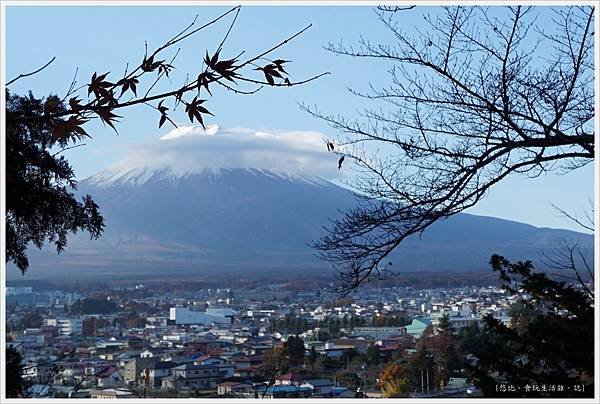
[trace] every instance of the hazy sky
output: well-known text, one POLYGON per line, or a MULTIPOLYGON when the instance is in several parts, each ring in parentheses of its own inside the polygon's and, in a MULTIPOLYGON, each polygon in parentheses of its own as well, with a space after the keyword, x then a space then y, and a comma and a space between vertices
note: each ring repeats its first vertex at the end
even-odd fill
MULTIPOLYGON (((261 52, 312 23, 313 27, 272 56, 293 61, 285 66, 294 82, 329 70, 332 74, 303 86, 279 89, 267 88, 252 96, 234 95, 218 88, 211 89, 214 96, 205 104, 215 117, 207 116, 206 124, 218 125, 222 148, 206 139, 194 143, 194 147, 203 147, 204 165, 226 160, 254 162, 260 154, 260 147, 290 157, 289 165, 304 164, 317 174, 326 174, 328 164, 335 168, 335 156, 322 152, 325 146, 317 143, 323 137, 333 138, 335 134, 325 123, 309 116, 298 108, 297 101, 316 106, 327 112, 351 114, 365 106, 364 101, 349 95, 346 88, 367 89, 369 82, 385 85, 390 65, 336 56, 321 48, 329 42, 356 43, 361 34, 373 39, 384 39, 390 36, 378 21, 372 7, 243 7, 223 52, 222 57, 232 57, 243 51, 250 56, 261 52), (230 154, 215 156, 218 152, 230 154)), ((130 65, 139 63, 144 53, 144 40, 152 50, 187 25, 199 13, 199 21, 208 21, 227 9, 222 7, 182 6, 92 6, 8 6, 6 14, 6 79, 37 68, 56 55, 56 61, 40 74, 19 81, 11 86, 11 91, 22 94, 32 90, 37 97, 53 93, 63 96, 78 66, 78 84, 87 84, 93 72, 104 73, 110 70, 116 77, 121 76, 128 61, 130 65)), ((565 176, 549 175, 535 179, 514 177, 496 186, 485 200, 468 212, 510 219, 541 226, 577 229, 567 220, 558 216, 550 204, 555 203, 568 210, 576 211, 586 208, 594 192, 593 163, 565 176)), ((168 126, 158 129, 156 112, 144 105, 123 111, 123 118, 117 126, 119 135, 97 122, 86 124, 86 130, 94 136, 85 146, 66 152, 80 179, 112 165, 135 161, 148 161, 148 156, 160 156, 156 152, 160 139, 172 131, 168 126)), ((187 73, 194 78, 200 69, 205 51, 213 52, 228 27, 228 23, 220 23, 186 40, 174 64, 177 69, 172 75, 174 83, 181 83, 187 73)), ((410 22, 418 20, 424 11, 435 12, 432 8, 423 7, 405 12, 406 28, 411 33, 410 22)), ((182 111, 173 119, 185 125, 186 119, 182 111)), ((267 154, 266 163, 281 159, 269 159, 267 154)), ((165 53, 168 58, 174 51, 165 53)))

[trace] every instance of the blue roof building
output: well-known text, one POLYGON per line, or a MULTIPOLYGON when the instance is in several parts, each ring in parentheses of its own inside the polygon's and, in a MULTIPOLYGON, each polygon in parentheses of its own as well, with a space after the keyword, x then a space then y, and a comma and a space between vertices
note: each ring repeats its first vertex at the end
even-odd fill
POLYGON ((432 324, 432 320, 428 318, 414 318, 410 325, 406 326, 406 331, 408 335, 410 335, 416 339, 420 338, 426 328, 432 324))

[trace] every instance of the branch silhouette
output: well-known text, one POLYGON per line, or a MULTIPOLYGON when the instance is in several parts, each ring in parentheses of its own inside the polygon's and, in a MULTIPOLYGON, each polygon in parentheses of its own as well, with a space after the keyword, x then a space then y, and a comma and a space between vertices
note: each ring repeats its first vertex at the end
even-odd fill
POLYGON ((593 7, 569 7, 556 9, 547 32, 536 32, 535 40, 531 36, 537 25, 533 7, 507 7, 497 19, 491 20, 485 7, 444 7, 436 18, 424 15, 425 29, 419 29, 417 36, 403 32, 404 14, 378 9, 378 19, 391 35, 388 43, 372 42, 362 36, 356 46, 330 44, 325 47, 334 54, 359 59, 368 59, 392 65, 387 86, 370 85, 367 91, 350 90, 351 94, 377 106, 365 109, 353 118, 323 112, 301 103, 301 108, 311 115, 326 122, 338 132, 337 139, 328 145, 330 152, 354 162, 360 174, 350 182, 359 195, 360 206, 346 212, 342 218, 331 222, 324 237, 312 243, 319 257, 330 262, 339 274, 335 289, 345 295, 363 283, 393 276, 387 257, 408 237, 420 235, 433 224, 476 205, 501 181, 510 176, 519 175, 534 178, 551 171, 568 172, 593 162, 595 146, 593 72, 593 7), (544 40, 553 52, 541 54, 538 42, 544 40))
POLYGON ((49 66, 56 58, 57 57, 54 57, 44 65, 38 69, 32 72, 24 74, 20 74, 20 75, 11 80, 6 83, 6 87, 13 83, 22 78, 34 75, 40 72, 49 66))

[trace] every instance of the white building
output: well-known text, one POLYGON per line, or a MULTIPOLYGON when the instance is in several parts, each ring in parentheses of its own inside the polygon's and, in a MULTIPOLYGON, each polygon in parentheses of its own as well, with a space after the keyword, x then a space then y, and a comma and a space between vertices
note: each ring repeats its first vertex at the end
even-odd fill
POLYGON ((170 320, 174 321, 177 324, 215 324, 213 323, 226 324, 231 323, 233 318, 234 313, 232 309, 228 308, 208 308, 205 312, 192 310, 182 307, 174 307, 170 309, 170 320))
POLYGON ((82 320, 78 318, 71 318, 69 319, 58 319, 57 324, 58 330, 61 335, 82 335, 82 320))
POLYGON ((393 336, 397 336, 406 335, 406 327, 355 327, 352 332, 352 336, 365 337, 369 339, 381 339, 388 338, 393 336))
POLYGON ((32 287, 6 287, 6 296, 10 296, 23 295, 32 294, 32 287))
POLYGON ((56 326, 60 335, 82 335, 82 319, 78 318, 60 319, 52 318, 50 319, 44 319, 44 326, 56 326))

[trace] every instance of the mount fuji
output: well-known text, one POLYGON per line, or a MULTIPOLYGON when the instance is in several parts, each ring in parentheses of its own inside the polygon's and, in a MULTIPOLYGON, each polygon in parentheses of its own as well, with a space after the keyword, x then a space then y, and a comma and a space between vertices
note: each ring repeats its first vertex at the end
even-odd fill
MULTIPOLYGON (((72 276, 138 276, 152 272, 165 274, 258 271, 330 270, 329 265, 316 259, 307 243, 319 239, 329 221, 357 203, 352 192, 318 176, 307 176, 254 168, 204 169, 186 172, 176 172, 169 168, 138 167, 130 170, 105 170, 80 182, 78 193, 92 195, 105 219, 106 229, 100 240, 89 240, 84 233, 72 236, 65 251, 59 255, 49 246, 41 251, 29 249, 31 265, 27 277, 72 276)), ((593 236, 565 230, 542 228, 498 218, 459 214, 431 227, 422 236, 408 239, 391 257, 396 269, 414 271, 462 271, 487 270, 490 254, 499 253, 513 260, 526 259, 538 260, 542 254, 550 252, 564 240, 578 240, 584 248, 593 248, 593 236)), ((12 267, 8 277, 15 277, 18 271, 12 267)))

